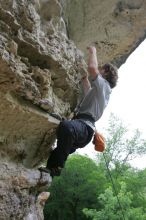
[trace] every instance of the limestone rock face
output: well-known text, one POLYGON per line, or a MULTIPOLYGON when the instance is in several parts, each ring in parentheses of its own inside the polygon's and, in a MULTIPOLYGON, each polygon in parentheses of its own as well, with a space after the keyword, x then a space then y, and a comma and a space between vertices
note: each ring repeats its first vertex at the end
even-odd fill
MULTIPOLYGON (((4 220, 14 219, 12 220, 19 219, 32 220, 43 219, 43 209, 44 203, 42 203, 42 199, 40 198, 43 190, 47 190, 49 185, 51 182, 51 177, 47 174, 43 173, 42 176, 39 171, 37 171, 34 169, 28 169, 24 168, 21 164, 17 164, 9 162, 9 163, 1 161, 0 186, 0 219, 6 219, 4 220)), ((46 198, 47 200, 48 196, 48 194, 46 198)))
POLYGON ((51 179, 49 175, 43 175, 37 170, 37 166, 48 157, 55 140, 55 131, 59 121, 49 114, 53 112, 68 117, 73 110, 76 104, 79 91, 79 81, 82 74, 86 71, 86 67, 82 51, 86 54, 86 46, 94 42, 98 51, 100 63, 110 61, 114 62, 119 66, 145 37, 146 21, 145 16, 146 0, 124 0, 120 1, 114 0, 89 0, 24 0, 1 0, 0 3, 0 205, 0 220, 15 220, 19 219, 30 220, 43 220, 43 205, 49 194, 41 192, 46 190, 45 186, 51 183, 51 179), (82 64, 84 69, 82 72, 79 64, 82 64), (45 99, 45 103, 41 101, 45 99))
POLYGON ((112 62, 119 66, 126 60, 129 55, 141 42, 146 36, 146 12, 145 14, 146 6, 146 0, 101 0, 79 0, 70 0, 66 1, 62 1, 63 6, 64 4, 65 11, 64 15, 68 28, 69 37, 75 42, 78 47, 86 53, 86 46, 91 44, 95 44, 97 49, 99 62, 101 64, 104 62, 112 62))
MULTIPOLYGON (((28 220, 43 219, 42 210, 42 205, 37 205, 37 190, 40 190, 40 173, 37 169, 37 165, 48 157, 55 140, 55 131, 59 121, 48 114, 54 112, 62 115, 68 116, 75 106, 77 99, 79 75, 78 62, 83 62, 82 53, 78 50, 73 42, 69 40, 66 34, 66 27, 62 15, 62 5, 56 0, 45 1, 29 0, 1 0, 0 3, 0 101, 0 175, 0 205, 0 219, 6 220, 11 219, 24 219, 28 220), (47 107, 41 103, 43 99, 47 100, 47 107), (29 169, 35 167, 35 169, 29 169)), ((45 184, 51 183, 51 179, 48 174, 48 180, 42 182, 45 184)))
POLYGON ((44 158, 45 152, 44 142, 49 139, 46 146, 53 145, 55 129, 58 123, 58 121, 48 115, 45 108, 40 104, 42 99, 47 99, 47 111, 50 113, 54 112, 63 115, 69 115, 76 103, 78 87, 77 88, 78 78, 78 60, 82 57, 81 53, 67 37, 65 33, 65 25, 61 16, 61 5, 56 1, 29 1, 25 0, 15 1, 1 1, 0 16, 0 92, 1 101, 0 106, 0 118, 1 122, 0 131, 0 139, 3 149, 2 154, 13 160, 19 160, 21 157, 21 162, 28 166, 34 166, 44 158))

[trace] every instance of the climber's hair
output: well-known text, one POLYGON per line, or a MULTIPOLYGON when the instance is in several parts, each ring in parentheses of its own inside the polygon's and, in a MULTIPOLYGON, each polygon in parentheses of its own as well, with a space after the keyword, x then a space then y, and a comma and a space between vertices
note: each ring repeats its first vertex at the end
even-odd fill
POLYGON ((105 73, 107 73, 104 78, 109 82, 111 88, 114 88, 116 86, 118 79, 118 71, 117 67, 110 63, 107 63, 103 65, 102 68, 103 70, 104 68, 105 73))

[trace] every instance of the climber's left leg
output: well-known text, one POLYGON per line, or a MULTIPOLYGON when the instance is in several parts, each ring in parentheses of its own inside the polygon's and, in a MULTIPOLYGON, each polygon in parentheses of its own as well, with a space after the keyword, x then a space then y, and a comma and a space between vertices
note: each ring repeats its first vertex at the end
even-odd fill
POLYGON ((47 169, 50 170, 58 168, 56 167, 61 167, 63 168, 65 164, 65 162, 69 154, 74 152, 77 148, 80 148, 86 146, 90 141, 93 135, 94 131, 87 125, 83 122, 79 120, 73 120, 69 121, 65 121, 61 122, 58 128, 57 135, 57 146, 53 152, 52 152, 50 157, 48 160, 47 165, 47 169))

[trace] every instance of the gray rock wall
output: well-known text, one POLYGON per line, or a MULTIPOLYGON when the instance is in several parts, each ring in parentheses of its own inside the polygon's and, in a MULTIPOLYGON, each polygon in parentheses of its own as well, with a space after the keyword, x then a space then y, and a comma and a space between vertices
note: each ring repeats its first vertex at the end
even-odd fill
POLYGON ((78 69, 81 62, 86 70, 82 50, 86 54, 86 46, 93 42, 96 46, 100 63, 111 61, 120 66, 130 54, 145 37, 146 23, 146 0, 125 0, 121 1, 113 0, 105 0, 101 1, 97 0, 67 0, 6 0, 1 0, 0 3, 0 205, 0 219, 5 220, 11 219, 40 220, 44 218, 42 213, 44 202, 48 195, 40 194, 44 189, 44 186, 51 183, 51 179, 49 175, 41 176, 40 172, 36 169, 39 164, 47 158, 55 141, 55 131, 59 121, 48 114, 54 112, 64 116, 69 117, 77 102, 79 91, 79 84, 80 76, 85 72, 78 69), (47 104, 43 105, 41 101, 43 99, 47 100, 47 104))
POLYGON ((40 180, 44 184, 49 184, 52 178, 48 177, 48 182, 41 178, 40 173, 36 168, 38 164, 48 157, 55 140, 55 131, 59 121, 47 114, 54 112, 66 117, 70 114, 76 103, 77 99, 79 75, 78 64, 79 59, 82 60, 82 53, 78 50, 73 42, 69 40, 66 34, 66 27, 62 15, 62 7, 58 1, 8 0, 1 0, 0 3, 0 101, 0 190, 0 219, 6 220, 11 219, 24 219, 29 220, 42 219, 42 206, 38 205, 37 200, 37 192, 40 188, 40 180), (40 103, 42 99, 47 100, 47 106, 40 103))
POLYGON ((62 1, 64 6, 65 11, 64 15, 68 29, 69 37, 75 42, 78 47, 86 53, 86 46, 92 43, 96 45, 99 60, 100 64, 111 61, 119 67, 126 60, 129 55, 141 42, 146 36, 146 16, 145 12, 146 8, 146 0, 89 0, 71 0, 67 1, 62 1))

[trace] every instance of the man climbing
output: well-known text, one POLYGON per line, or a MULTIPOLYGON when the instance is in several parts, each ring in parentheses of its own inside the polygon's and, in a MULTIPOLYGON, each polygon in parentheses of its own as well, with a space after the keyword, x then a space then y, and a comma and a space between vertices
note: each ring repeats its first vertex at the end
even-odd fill
POLYGON ((84 97, 81 103, 77 106, 76 110, 76 114, 72 120, 65 120, 61 122, 57 130, 57 146, 52 152, 47 162, 47 167, 42 167, 38 169, 42 172, 48 172, 52 177, 60 175, 61 171, 64 166, 68 156, 72 153, 78 148, 85 147, 91 140, 93 136, 95 129, 95 122, 102 116, 103 112, 109 101, 109 98, 111 93, 111 89, 115 87, 118 79, 117 68, 109 63, 106 64, 101 67, 98 67, 98 63, 96 53, 96 47, 89 47, 89 57, 88 68, 89 76, 91 80, 88 79, 88 75, 86 75, 82 78, 82 82, 84 94, 84 97))

